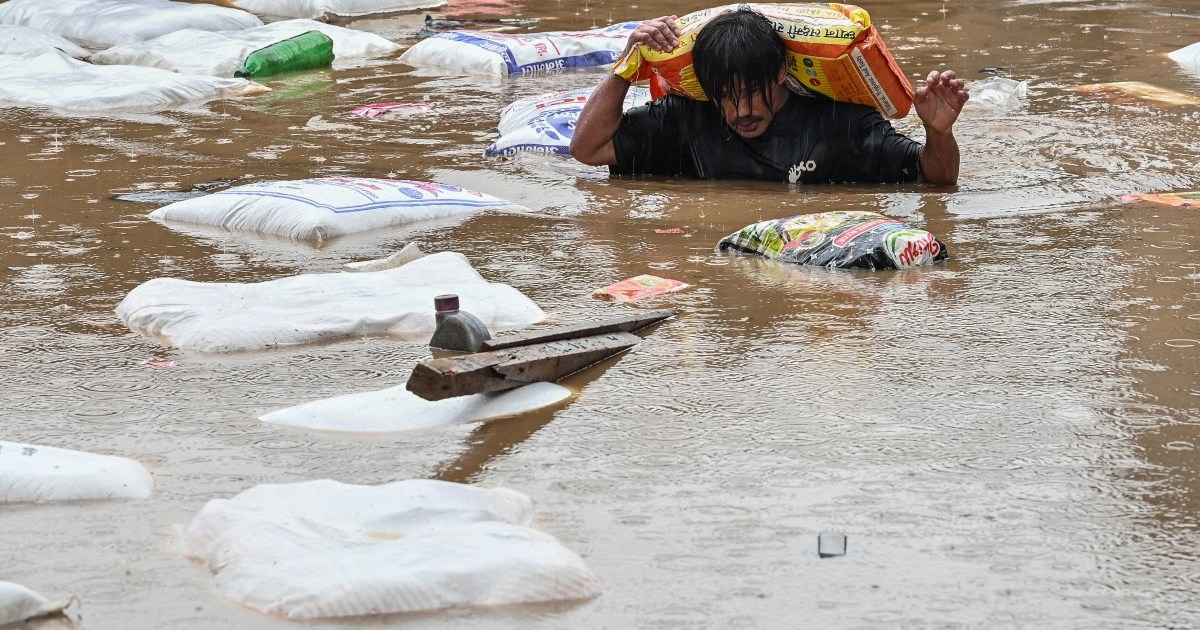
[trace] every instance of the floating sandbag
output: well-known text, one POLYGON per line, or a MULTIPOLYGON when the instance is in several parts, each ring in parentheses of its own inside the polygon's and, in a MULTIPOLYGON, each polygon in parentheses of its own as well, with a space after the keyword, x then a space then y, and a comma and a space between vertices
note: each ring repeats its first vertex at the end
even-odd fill
POLYGON ((401 62, 419 68, 432 68, 464 74, 499 76, 573 68, 604 66, 613 63, 624 49, 630 33, 636 27, 637 23, 623 23, 604 28, 586 31, 529 33, 524 35, 511 35, 482 31, 460 30, 443 32, 418 42, 400 57, 401 62))
POLYGON ((763 4, 751 3, 727 5, 690 13, 678 19, 677 24, 682 31, 678 46, 670 52, 660 52, 644 44, 638 45, 617 63, 615 73, 631 81, 651 80, 652 95, 657 99, 662 89, 659 81, 664 81, 673 93, 699 100, 707 100, 692 67, 692 50, 697 36, 706 24, 714 18, 742 7, 748 7, 759 12, 772 22, 787 49, 789 73, 809 91, 837 100, 873 106, 889 118, 903 118, 912 106, 913 89, 871 22, 868 12, 850 4, 763 4))
MULTIPOLYGON (((521 151, 567 155, 576 122, 594 87, 540 95, 518 100, 501 110, 498 128, 501 137, 484 151, 486 157, 510 156, 521 151)), ((628 92, 622 107, 626 110, 644 104, 649 100, 649 90, 634 86, 628 92)))
POLYGON ((194 518, 180 539, 183 554, 200 561, 214 574, 217 589, 229 599, 261 612, 298 619, 409 612, 478 605, 497 605, 590 598, 600 594, 600 582, 580 558, 551 536, 529 527, 534 510, 527 496, 504 488, 488 489, 434 480, 405 480, 377 486, 351 485, 325 480, 282 485, 258 485, 230 499, 211 500, 194 518))
POLYGON ((97 66, 74 59, 58 50, 34 55, 0 55, 0 102, 22 106, 38 106, 77 111, 156 111, 225 97, 256 93, 268 88, 245 80, 192 75, 183 75, 158 69, 127 66, 97 66))
POLYGON ((436 427, 482 421, 523 413, 558 403, 570 396, 571 392, 562 386, 546 382, 537 382, 511 390, 455 397, 437 401, 428 401, 407 390, 404 384, 381 390, 344 395, 310 402, 274 411, 260 417, 261 422, 321 431, 365 433, 420 431, 436 427))
POLYGON ((836 211, 795 216, 784 219, 765 221, 750 225, 724 238, 718 243, 717 251, 731 250, 762 255, 767 258, 795 264, 848 269, 906 269, 942 260, 947 257, 947 249, 932 234, 874 212, 858 211, 836 211))
POLYGON ((374 34, 308 20, 288 20, 245 30, 226 32, 208 32, 189 29, 168 34, 148 41, 120 45, 95 54, 89 59, 94 63, 102 64, 147 66, 188 74, 201 74, 231 78, 252 52, 310 31, 319 31, 333 40, 333 53, 336 59, 345 59, 382 56, 395 52, 400 47, 388 40, 374 34), (204 54, 197 54, 197 50, 203 50, 204 54))
POLYGON ((347 272, 301 275, 257 283, 204 283, 171 278, 156 278, 137 286, 116 308, 117 317, 131 329, 175 347, 206 352, 253 350, 365 335, 386 334, 428 339, 435 329, 434 296, 450 293, 459 295, 462 308, 477 316, 492 331, 525 327, 546 318, 543 310, 513 287, 484 280, 461 253, 443 252, 420 258, 397 268, 374 272, 347 272))
POLYGON ((61 37, 32 27, 12 25, 0 25, 0 54, 35 54, 54 50, 58 50, 73 58, 81 59, 92 53, 61 37))
POLYGON ((129 459, 37 445, 0 441, 0 503, 133 498, 147 498, 152 493, 154 485, 153 478, 142 465, 129 459))
POLYGON ((152 212, 149 218, 166 223, 179 222, 223 227, 232 230, 274 235, 297 240, 324 240, 359 232, 490 210, 527 211, 525 207, 488 195, 453 186, 423 182, 365 178, 334 177, 303 180, 268 182, 237 187, 204 196, 177 202, 152 212))
POLYGON ((73 602, 71 598, 58 601, 51 601, 33 590, 15 583, 0 580, 0 627, 7 627, 13 624, 19 624, 34 619, 60 614, 73 602))
MULTIPOLYGON (((65 37, 83 46, 100 49, 117 44, 147 40, 184 29, 194 29, 206 31, 229 31, 262 26, 262 21, 250 13, 232 8, 159 0, 9 0, 0 5, 0 24, 29 26, 65 37)), ((196 48, 193 54, 204 55, 203 49, 196 48)))
POLYGON ((1179 64, 1185 69, 1196 73, 1200 73, 1200 41, 1178 50, 1168 53, 1168 57, 1179 64))
POLYGON ((438 7, 446 4, 446 0, 233 0, 233 6, 261 15, 275 17, 326 19, 339 16, 356 16, 377 13, 402 11, 438 7))
POLYGON ((1143 104, 1148 101, 1170 106, 1189 105, 1200 105, 1200 98, 1187 94, 1138 81, 1122 81, 1116 82, 1093 84, 1068 87, 1070 91, 1080 94, 1098 97, 1108 101, 1120 104, 1143 104))

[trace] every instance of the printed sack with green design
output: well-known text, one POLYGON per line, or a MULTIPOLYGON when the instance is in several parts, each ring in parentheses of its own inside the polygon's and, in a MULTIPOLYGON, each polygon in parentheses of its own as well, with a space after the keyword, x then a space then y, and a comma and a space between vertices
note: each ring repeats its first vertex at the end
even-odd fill
POLYGON ((717 246, 717 251, 731 250, 762 255, 767 258, 795 264, 847 269, 907 269, 940 261, 949 257, 946 247, 931 233, 877 213, 864 211, 835 211, 797 216, 752 224, 722 239, 717 246))

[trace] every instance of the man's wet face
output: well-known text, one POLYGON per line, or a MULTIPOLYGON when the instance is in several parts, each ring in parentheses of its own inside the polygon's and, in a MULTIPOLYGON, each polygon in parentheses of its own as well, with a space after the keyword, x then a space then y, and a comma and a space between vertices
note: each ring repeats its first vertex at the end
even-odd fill
POLYGON ((724 121, 736 133, 743 138, 750 139, 762 135, 770 125, 775 113, 787 97, 782 84, 770 86, 765 90, 749 91, 744 88, 740 80, 734 82, 734 92, 722 95, 719 102, 724 121), (767 97, 767 90, 771 90, 771 97, 767 97))

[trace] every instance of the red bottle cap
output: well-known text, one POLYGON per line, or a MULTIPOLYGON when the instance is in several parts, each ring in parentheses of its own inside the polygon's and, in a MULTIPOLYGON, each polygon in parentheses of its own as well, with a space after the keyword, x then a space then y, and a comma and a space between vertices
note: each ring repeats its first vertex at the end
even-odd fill
POLYGON ((445 294, 434 297, 435 312, 439 313, 459 311, 459 297, 454 294, 445 294))

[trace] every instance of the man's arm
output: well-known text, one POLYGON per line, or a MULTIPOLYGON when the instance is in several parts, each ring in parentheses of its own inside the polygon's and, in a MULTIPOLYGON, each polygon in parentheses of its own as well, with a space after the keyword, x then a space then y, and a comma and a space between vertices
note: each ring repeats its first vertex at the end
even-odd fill
MULTIPOLYGON (((611 73, 593 92, 581 113, 574 130, 570 148, 571 155, 580 162, 595 166, 616 164, 616 151, 612 140, 620 125, 623 103, 630 85, 626 80, 611 73)), ((674 15, 644 21, 631 33, 623 56, 637 44, 647 44, 656 50, 666 52, 676 48, 681 31, 676 24, 674 15)))
POLYGON ((964 82, 956 79, 953 71, 935 72, 928 74, 926 85, 916 89, 914 101, 917 114, 922 121, 926 132, 926 140, 920 159, 923 181, 941 185, 952 185, 957 182, 960 162, 960 153, 952 128, 969 96, 964 87, 964 82))

